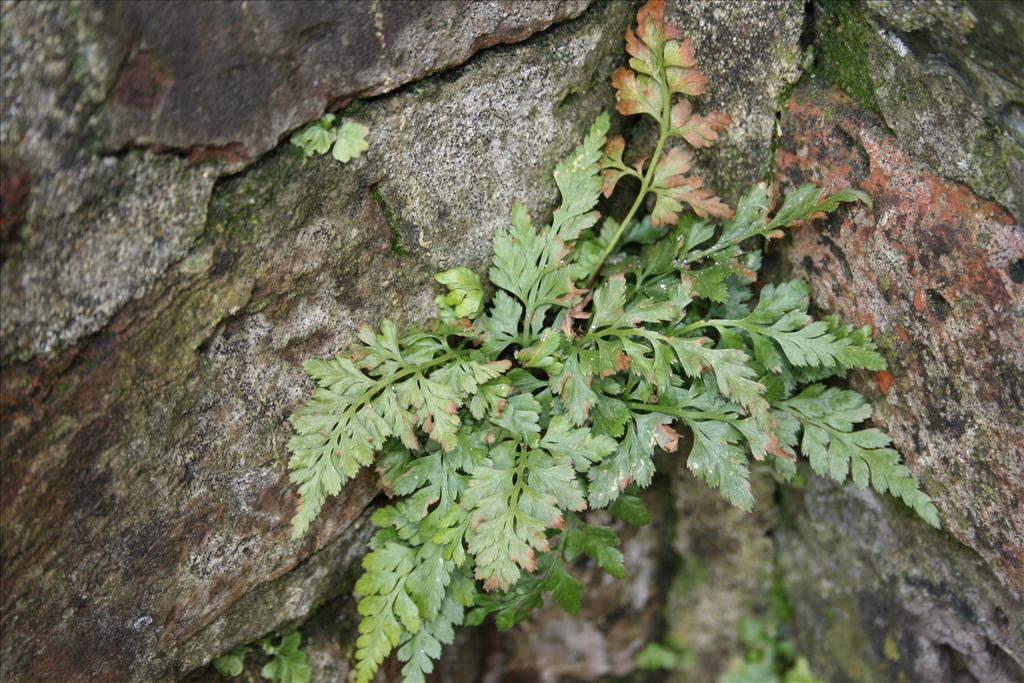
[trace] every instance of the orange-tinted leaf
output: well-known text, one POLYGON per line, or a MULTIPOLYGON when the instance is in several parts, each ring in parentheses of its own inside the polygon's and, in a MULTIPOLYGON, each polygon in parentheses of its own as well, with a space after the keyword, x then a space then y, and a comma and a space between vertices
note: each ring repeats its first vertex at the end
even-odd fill
POLYGON ((611 164, 606 163, 606 159, 616 162, 619 165, 623 164, 622 157, 625 145, 625 141, 622 135, 616 135, 608 140, 604 148, 604 154, 606 158, 601 160, 601 166, 606 167, 611 164))
POLYGON ((691 118, 690 123, 681 134, 688 143, 695 147, 709 147, 717 141, 719 132, 732 122, 731 117, 721 112, 712 112, 705 116, 697 115, 691 118))
POLYGON ((663 39, 664 31, 664 0, 651 0, 639 9, 636 16, 637 26, 637 33, 644 43, 653 48, 663 39))
POLYGON ((605 197, 610 197, 619 179, 623 176, 632 173, 625 169, 622 157, 625 145, 624 139, 620 134, 612 138, 605 144, 604 153, 600 162, 602 182, 602 192, 605 197))
POLYGON ((630 361, 628 355, 621 349, 617 351, 615 358, 615 368, 619 371, 623 372, 629 370, 630 361))
POLYGON ((670 40, 665 43, 663 53, 665 65, 671 67, 695 68, 697 64, 691 39, 687 38, 681 42, 674 40, 670 40))
POLYGON ((691 167, 693 155, 690 150, 682 146, 678 146, 673 148, 658 161, 654 176, 654 186, 672 187, 680 182, 673 183, 669 181, 686 173, 691 167))
POLYGON ((601 171, 602 185, 601 193, 607 198, 611 196, 617 183, 626 173, 626 171, 611 169, 606 169, 601 171))
POLYGON ((681 209, 682 205, 666 192, 658 192, 656 195, 656 201, 655 206, 651 214, 651 223, 656 226, 674 223, 678 220, 678 213, 681 209))
POLYGON ((712 112, 704 116, 692 114, 692 108, 689 100, 683 100, 672 106, 671 115, 672 134, 683 137, 691 146, 698 148, 711 146, 718 138, 717 133, 723 129, 732 122, 731 117, 721 112, 712 112))
POLYGON ((628 28, 625 33, 626 47, 627 53, 631 55, 630 66, 639 72, 650 75, 654 74, 656 70, 654 64, 653 55, 648 47, 636 37, 631 28, 628 28))
POLYGON ((617 90, 630 89, 636 89, 636 73, 624 67, 620 67, 613 72, 611 79, 611 84, 613 88, 617 90))
POLYGON ((699 177, 687 178, 686 183, 669 190, 675 200, 689 204, 696 215, 702 218, 709 216, 724 218, 732 217, 733 211, 717 197, 712 190, 703 187, 703 179, 699 177))
POLYGON ((783 443, 779 439, 776 433, 773 431, 768 433, 769 439, 766 448, 767 452, 776 456, 789 460, 796 460, 796 454, 783 443))
POLYGON ((679 29, 671 22, 665 21, 662 28, 663 37, 667 40, 673 40, 677 41, 682 39, 683 35, 679 29))
POLYGON ((703 178, 697 177, 673 176, 669 182, 669 186, 655 189, 657 200, 651 216, 653 225, 662 225, 675 222, 678 218, 678 212, 683 208, 683 204, 689 204, 696 215, 702 218, 710 216, 728 218, 733 215, 732 210, 708 188, 703 187, 703 178))
POLYGON ((636 78, 636 73, 623 67, 621 67, 612 73, 611 84, 616 91, 617 109, 622 115, 633 115, 641 112, 639 90, 636 78))
POLYGON ((675 453, 678 447, 679 435, 670 425, 661 424, 656 428, 661 437, 658 442, 662 444, 662 449, 668 453, 675 453))
POLYGON ((678 67, 667 67, 666 73, 671 91, 690 96, 696 96, 705 93, 706 79, 697 69, 678 67))
POLYGON ((736 272, 750 281, 753 282, 757 279, 757 273, 753 270, 744 266, 738 259, 731 259, 730 263, 736 272))
POLYGON ((642 75, 638 76, 634 71, 621 67, 613 73, 611 83, 616 90, 617 110, 624 115, 631 115, 639 113, 647 113, 657 118, 661 115, 662 95, 661 90, 657 83, 647 76, 642 75))
POLYGON ((671 108, 670 121, 672 128, 679 128, 683 126, 690 120, 692 113, 692 106, 689 100, 683 99, 678 102, 671 108))

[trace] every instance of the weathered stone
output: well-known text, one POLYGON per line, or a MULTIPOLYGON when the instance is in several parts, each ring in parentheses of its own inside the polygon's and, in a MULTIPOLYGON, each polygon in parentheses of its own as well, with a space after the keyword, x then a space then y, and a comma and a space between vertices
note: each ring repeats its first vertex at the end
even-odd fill
POLYGON ((795 229, 783 256, 795 274, 808 278, 816 305, 859 323, 873 323, 890 369, 875 375, 877 417, 889 430, 911 468, 935 500, 946 528, 977 552, 1014 587, 1024 590, 1024 429, 1024 330, 1019 322, 1024 314, 1024 292, 1019 271, 1024 258, 1024 233, 1003 208, 915 166, 893 136, 882 128, 879 121, 841 94, 816 82, 797 90, 783 117, 783 135, 776 159, 787 184, 811 181, 832 189, 849 185, 866 191, 874 199, 874 209, 860 206, 833 214, 825 229, 795 229))
POLYGON ((102 28, 118 41, 106 48, 107 60, 121 64, 105 109, 108 127, 107 144, 113 147, 148 145, 184 149, 200 146, 217 148, 238 147, 241 155, 254 158, 275 146, 283 134, 321 115, 332 103, 389 92, 399 86, 462 63, 480 49, 521 40, 564 19, 581 15, 590 0, 559 2, 520 2, 512 0, 437 2, 257 2, 226 2, 212 5, 120 2, 102 4, 102 28))
POLYGON ((175 262, 183 258, 203 229, 209 197, 216 176, 188 168, 183 160, 170 156, 155 157, 147 153, 133 153, 123 158, 99 158, 46 175, 34 189, 37 199, 33 202, 25 224, 19 230, 18 243, 4 263, 0 283, 5 310, 0 327, 3 335, 2 356, 4 361, 59 349, 105 326, 126 303, 145 295, 175 262))
POLYGON ((832 683, 898 681, 1010 683, 1024 679, 1024 606, 1019 595, 999 580, 979 557, 941 532, 925 527, 899 503, 849 485, 842 488, 813 476, 802 493, 790 490, 784 497, 785 523, 775 531, 782 574, 794 612, 800 650, 809 657, 818 676, 832 683))
POLYGON ((249 2, 201 3, 79 2, 5 3, 2 46, 3 111, 0 138, 4 159, 14 159, 18 173, 4 173, 31 187, 31 201, 18 222, 5 218, 1 291, 6 313, 3 317, 0 363, 56 352, 103 328, 125 304, 142 296, 185 254, 203 226, 211 188, 217 177, 272 149, 283 135, 352 97, 381 94, 463 61, 482 48, 519 40, 583 11, 589 1, 552 2, 486 2, 408 3, 249 2), (153 156, 123 151, 142 146, 190 154, 153 156))
POLYGON ((301 541, 288 541, 288 523, 297 498, 286 476, 287 416, 311 389, 298 364, 307 357, 331 354, 350 342, 358 325, 390 317, 403 327, 433 315, 431 273, 457 260, 482 264, 491 232, 504 223, 512 196, 526 197, 540 220, 550 213, 556 194, 549 177, 555 161, 570 150, 612 95, 603 83, 617 61, 630 7, 613 2, 523 45, 487 52, 454 74, 367 104, 358 116, 371 127, 370 150, 344 167, 329 157, 307 160, 291 145, 275 151, 238 176, 219 182, 194 245, 141 298, 123 307, 102 331, 60 355, 4 368, 2 438, 3 605, 1 646, 6 680, 167 681, 233 647, 307 615, 338 589, 332 577, 348 576, 364 535, 362 512, 377 491, 372 472, 352 483, 301 541))
MULTIPOLYGON (((549 171, 611 99, 606 77, 623 58, 621 35, 638 3, 597 3, 578 21, 477 57, 465 67, 343 111, 371 126, 368 155, 346 166, 275 146, 291 129, 356 96, 381 93, 463 61, 481 47, 517 40, 585 10, 575 3, 196 3, 181 10, 143 3, 3 3, 0 256, 3 260, 2 459, 3 589, 0 646, 5 680, 222 680, 204 665, 233 646, 300 625, 316 681, 346 680, 357 621, 351 589, 370 528, 365 511, 377 491, 369 471, 329 505, 307 539, 287 540, 295 496, 285 474, 286 416, 309 392, 298 362, 343 348, 359 324, 423 322, 432 313, 430 273, 463 261, 481 269, 513 198, 525 199, 541 221, 556 198, 549 171)), ((942 510, 944 522, 985 560, 874 496, 817 483, 787 499, 782 527, 769 480, 756 478, 757 512, 743 516, 687 475, 671 484, 676 502, 651 505, 660 522, 627 538, 627 560, 637 573, 626 585, 607 581, 585 564, 574 568, 589 580, 583 614, 573 618, 548 608, 513 632, 463 629, 438 666, 434 680, 665 680, 666 674, 633 671, 633 656, 651 636, 691 649, 697 665, 680 680, 712 680, 737 649, 736 619, 762 613, 773 574, 771 534, 797 613, 801 644, 826 680, 1011 680, 1022 675, 1020 604, 1021 565, 1021 409, 1021 240, 1003 209, 915 167, 904 153, 1014 209, 1020 123, 1019 9, 1008 4, 869 2, 818 6, 816 49, 827 74, 837 54, 859 57, 833 78, 883 113, 896 138, 836 96, 809 87, 788 111, 779 162, 787 181, 854 182, 876 196, 876 211, 849 209, 823 231, 798 231, 783 259, 795 272, 810 273, 820 305, 880 326, 892 372, 876 375, 878 413, 942 510), (681 557, 674 581, 668 575, 674 549, 681 557)), ((669 0, 668 13, 694 41, 710 88, 698 109, 724 109, 737 121, 719 146, 701 154, 702 173, 731 200, 771 170, 777 113, 803 65, 804 2, 724 3, 669 0)), ((399 680, 396 662, 388 661, 380 679, 399 680)), ((247 671, 257 680, 261 658, 251 656, 247 671)))
POLYGON ((818 43, 823 72, 862 104, 879 112, 911 156, 947 178, 969 185, 976 193, 1004 204, 1019 220, 1024 210, 1024 91, 1024 6, 1014 1, 996 2, 875 0, 864 3, 844 1, 816 4, 818 43))
POLYGON ((776 486, 770 477, 754 475, 752 483, 756 504, 752 515, 734 507, 685 468, 684 459, 678 459, 672 485, 677 520, 672 545, 679 558, 679 567, 665 605, 666 641, 677 649, 684 649, 693 654, 693 667, 675 674, 673 681, 716 681, 732 659, 740 653, 739 622, 742 617, 759 618, 765 615, 774 575, 774 549, 770 532, 778 521, 778 511, 773 500, 776 486))
POLYGON ((2 27, 2 116, 0 120, 0 142, 5 168, 4 206, 21 194, 20 208, 4 218, 0 297, 5 311, 0 321, 0 363, 56 351, 105 326, 124 304, 145 294, 186 253, 204 226, 207 205, 216 174, 212 168, 189 168, 183 159, 135 152, 120 156, 97 156, 95 111, 103 90, 102 78, 83 66, 87 49, 76 33, 77 5, 62 3, 4 3, 2 27))
POLYGON ((804 56, 799 42, 805 19, 804 1, 800 0, 774 0, 763 2, 719 2, 715 0, 670 0, 666 5, 666 18, 677 24, 683 34, 692 38, 701 69, 708 80, 708 95, 698 98, 698 105, 703 111, 720 110, 730 115, 733 122, 722 134, 715 146, 698 154, 699 169, 710 185, 732 204, 754 183, 763 179, 772 171, 777 112, 800 75, 804 56))

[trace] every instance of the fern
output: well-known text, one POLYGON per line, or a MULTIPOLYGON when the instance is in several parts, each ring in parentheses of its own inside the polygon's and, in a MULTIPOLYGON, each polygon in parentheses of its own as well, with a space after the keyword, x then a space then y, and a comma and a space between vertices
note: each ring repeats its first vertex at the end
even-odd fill
POLYGON ((739 509, 751 510, 750 460, 769 462, 784 479, 793 477, 798 452, 822 475, 895 494, 929 523, 938 526, 937 511, 879 430, 856 428, 872 411, 858 394, 819 383, 853 369, 883 369, 868 327, 855 328, 833 317, 815 321, 808 313, 808 287, 798 281, 753 288, 763 243, 793 225, 868 196, 848 189, 828 196, 809 184, 790 192, 772 215, 767 187, 756 186, 732 210, 690 173, 691 148, 713 145, 729 118, 721 113, 694 114, 688 99, 705 89, 690 42, 663 20, 661 2, 650 2, 638 11, 636 31, 625 35, 631 64, 612 76, 620 114, 650 116, 660 129, 652 155, 627 163, 624 138, 607 139, 609 116, 600 115, 579 147, 554 170, 562 200, 548 225, 535 227, 522 204, 513 205, 510 225, 496 235, 489 278, 496 291, 485 307, 483 285, 469 269, 458 268, 436 276, 450 292, 438 298, 440 320, 432 330, 400 334, 391 322, 359 332, 360 343, 334 359, 304 365, 318 386, 309 402, 293 415, 291 475, 301 494, 292 532, 301 537, 323 506, 362 468, 375 463, 392 502, 374 515, 378 530, 356 589, 362 619, 356 653, 356 681, 369 682, 385 657, 397 651, 406 681, 422 681, 457 626, 493 615, 501 628, 519 622, 548 595, 571 612, 579 609, 583 587, 568 568, 582 554, 619 579, 627 574, 614 529, 589 525, 579 513, 599 507, 630 523, 644 523, 647 515, 631 491, 652 483, 656 448, 677 454, 691 471, 739 509), (599 217, 595 207, 627 175, 639 181, 640 190, 622 220, 599 217))
POLYGON ((301 149, 306 158, 327 153, 329 149, 334 159, 344 164, 361 155, 369 148, 366 138, 370 129, 356 121, 346 121, 335 128, 335 114, 327 113, 318 120, 307 125, 295 132, 290 138, 290 142, 301 149))
MULTIPOLYGON (((261 639, 256 644, 269 659, 260 671, 261 677, 274 683, 309 683, 311 676, 311 669, 308 664, 306 654, 300 649, 301 635, 297 630, 283 636, 275 645, 270 638, 261 639)), ((214 667, 223 677, 232 678, 238 677, 244 672, 246 655, 254 650, 247 646, 239 646, 212 662, 214 667)))

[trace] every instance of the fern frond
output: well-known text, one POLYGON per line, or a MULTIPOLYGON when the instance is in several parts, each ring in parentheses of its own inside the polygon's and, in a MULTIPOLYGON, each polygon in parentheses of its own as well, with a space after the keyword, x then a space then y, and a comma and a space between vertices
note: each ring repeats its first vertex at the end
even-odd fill
MULTIPOLYGON (((292 536, 301 536, 322 508, 362 468, 375 462, 390 501, 371 517, 378 527, 356 588, 361 618, 355 656, 356 682, 368 683, 389 654, 397 653, 405 681, 423 682, 460 623, 476 624, 491 614, 501 629, 520 622, 548 596, 571 613, 580 610, 583 586, 571 567, 585 557, 616 578, 627 574, 615 528, 590 524, 581 513, 588 508, 606 508, 614 518, 639 525, 649 518, 635 492, 653 482, 657 450, 684 461, 689 471, 741 510, 753 508, 749 458, 766 463, 787 481, 797 475, 797 455, 806 456, 814 473, 897 496, 929 524, 938 525, 938 512, 880 430, 856 428, 871 417, 871 407, 855 392, 824 386, 819 380, 886 366, 866 327, 855 327, 832 315, 816 321, 809 313, 809 287, 802 281, 767 284, 755 291, 762 246, 784 228, 836 209, 844 202, 871 203, 863 193, 849 188, 830 195, 809 184, 788 192, 773 215, 767 186, 753 187, 732 210, 690 173, 694 148, 712 145, 730 119, 722 113, 696 114, 687 98, 706 88, 691 44, 665 19, 660 1, 643 6, 625 40, 630 63, 612 76, 619 113, 649 115, 660 130, 653 155, 633 161, 621 135, 608 140, 609 116, 600 115, 581 144, 555 168, 554 180, 562 199, 548 227, 535 228, 522 203, 513 204, 509 226, 495 234, 489 277, 496 290, 489 304, 477 274, 461 266, 436 275, 448 291, 437 296, 440 320, 431 331, 402 334, 389 322, 359 331, 359 343, 335 359, 307 361, 305 368, 318 385, 309 401, 293 413, 290 470, 301 496, 292 536), (640 184, 630 209, 621 221, 608 217, 596 232, 598 199, 628 175, 640 184)), ((327 122, 295 138, 316 153, 339 136, 327 122)))

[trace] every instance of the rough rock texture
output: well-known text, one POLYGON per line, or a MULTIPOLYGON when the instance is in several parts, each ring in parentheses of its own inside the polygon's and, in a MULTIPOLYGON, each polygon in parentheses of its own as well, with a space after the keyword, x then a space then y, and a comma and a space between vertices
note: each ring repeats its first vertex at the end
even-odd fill
POLYGON ((677 24, 683 34, 692 38, 702 71, 708 79, 708 95, 700 98, 703 109, 724 111, 734 119, 714 147, 699 154, 700 170, 723 198, 732 203, 754 183, 765 178, 772 170, 777 111, 784 102, 786 94, 799 77, 804 56, 799 42, 806 18, 804 0, 771 0, 764 2, 720 2, 716 0, 677 0, 666 3, 666 18, 677 24))
POLYGON ((581 15, 591 0, 559 2, 522 2, 508 0, 407 3, 378 0, 358 3, 316 2, 256 2, 189 3, 117 2, 99 4, 97 21, 106 35, 116 38, 99 47, 99 60, 118 66, 104 110, 108 130, 104 141, 111 147, 146 145, 184 149, 200 146, 219 148, 236 147, 239 154, 254 158, 274 147, 284 133, 318 116, 332 104, 349 98, 382 94, 430 74, 461 64, 478 50, 503 43, 517 42, 559 21, 581 15))
POLYGON ((77 38, 75 17, 80 6, 63 3, 3 3, 0 133, 5 208, 17 186, 23 194, 23 208, 4 218, 0 298, 6 311, 0 320, 0 363, 53 351, 100 329, 126 302, 144 295, 186 253, 203 228, 209 196, 216 176, 215 168, 193 168, 176 156, 155 157, 137 150, 120 156, 97 155, 98 103, 104 95, 103 78, 87 68, 88 43, 77 38))
POLYGON ((785 524, 775 532, 782 575, 794 605, 800 650, 808 655, 818 676, 832 683, 852 681, 907 681, 935 683, 1012 683, 1024 679, 1024 605, 1019 594, 1000 582, 980 558, 942 533, 925 527, 896 502, 849 486, 841 489, 814 477, 802 493, 790 490, 785 497, 785 524))
MULTIPOLYGON (((459 629, 455 643, 447 647, 431 679, 440 683, 475 683, 479 681, 534 681, 541 683, 606 680, 656 681, 660 673, 649 679, 635 668, 634 655, 661 631, 661 615, 675 562, 674 552, 663 540, 671 535, 672 510, 666 481, 661 481, 643 495, 648 509, 652 514, 652 523, 640 529, 620 526, 628 575, 626 581, 616 581, 584 559, 573 569, 585 585, 583 607, 579 615, 569 615, 555 604, 536 611, 522 626, 499 632, 490 623, 474 629, 459 629)), ((344 683, 349 673, 358 621, 355 602, 346 594, 321 606, 313 617, 302 626, 303 650, 308 654, 316 683, 344 683)), ((377 680, 400 681, 400 663, 393 659, 386 662, 377 680)), ((246 668, 254 681, 265 659, 257 653, 246 658, 246 668)), ((335 591, 340 594, 350 591, 354 576, 335 576, 335 591)), ((189 679, 194 683, 214 683, 222 679, 210 669, 189 679)), ((607 514, 593 512, 591 522, 609 524, 607 514)))
MULTIPOLYGON (((549 173, 610 99, 610 90, 594 90, 614 68, 630 7, 612 3, 522 46, 487 52, 461 70, 367 105, 358 114, 371 128, 369 153, 345 167, 328 157, 309 160, 287 145, 214 189, 204 225, 192 245, 144 297, 121 309, 101 332, 54 358, 8 366, 3 371, 2 478, 3 572, 2 652, 5 678, 12 680, 167 680, 308 612, 338 589, 330 579, 351 571, 364 536, 363 509, 376 492, 370 472, 335 501, 306 539, 288 542, 288 523, 296 498, 285 472, 286 415, 310 390, 298 363, 307 356, 331 354, 352 340, 357 325, 391 317, 402 325, 426 319, 432 313, 430 274, 455 261, 482 262, 491 232, 503 223, 513 196, 528 197, 539 216, 550 209, 556 194, 549 173)), ((102 278, 104 263, 96 263, 84 274, 102 278)), ((17 34, 22 24, 5 19, 4 30, 17 34)))
POLYGON ((672 485, 674 504, 677 520, 672 545, 680 560, 665 607, 666 641, 678 649, 685 649, 693 654, 693 666, 670 679, 678 683, 717 680, 740 648, 738 624, 742 617, 760 618, 766 613, 774 575, 774 549, 770 533, 778 521, 778 512, 773 500, 775 485, 770 476, 755 476, 751 482, 756 504, 753 514, 744 513, 728 503, 685 468, 683 462, 676 462, 672 485))
POLYGON ((874 200, 874 209, 861 208, 836 214, 825 229, 796 229, 784 256, 796 274, 808 278, 816 304, 860 323, 872 322, 891 368, 876 375, 879 417, 939 508, 946 528, 984 557, 1017 590, 1024 589, 1024 428, 1019 416, 1024 414, 1024 290, 1019 272, 1024 261, 1024 233, 1003 208, 915 166, 894 136, 880 127, 878 120, 841 94, 816 82, 797 90, 784 115, 778 159, 779 169, 788 183, 813 181, 829 188, 850 185, 865 190, 874 200))
POLYGON ((818 43, 823 71, 863 105, 878 111, 911 156, 948 178, 968 185, 979 194, 1004 204, 1019 220, 1024 213, 1024 4, 1007 0, 987 1, 873 0, 863 3, 844 0, 816 4, 818 43))
MULTIPOLYGON (((4 265, 0 288, 7 313, 3 317, 0 363, 58 351, 103 328, 123 305, 148 293, 173 264, 182 259, 201 230, 215 178, 270 150, 284 134, 353 96, 383 93, 439 70, 462 63, 479 49, 520 39, 585 10, 587 2, 499 2, 406 3, 265 2, 169 3, 138 2, 4 3, 1 143, 4 159, 4 184, 29 185, 32 199, 21 225, 4 220, 4 265), (131 150, 140 147, 181 152, 157 157, 131 150)), ((513 92, 490 93, 506 101, 513 92)), ((475 109, 488 108, 487 102, 474 100, 475 109)))
MULTIPOLYGON (((344 347, 360 324, 423 322, 432 312, 432 272, 458 263, 485 266, 491 236, 518 197, 542 220, 556 198, 549 171, 612 98, 606 78, 624 58, 621 39, 636 2, 234 3, 15 3, 3 1, 0 40, 0 285, 2 606, 0 646, 5 681, 219 681, 207 663, 232 647, 299 626, 317 681, 345 681, 357 623, 351 591, 367 539, 376 483, 369 471, 332 502, 306 539, 289 542, 287 524, 296 500, 285 473, 286 416, 309 392, 299 361, 344 347), (368 154, 345 167, 327 158, 307 160, 281 139, 299 124, 340 107, 372 129, 368 154)), ((796 612, 795 631, 822 678, 832 681, 998 681, 1024 678, 1022 479, 1022 247, 1008 209, 1020 218, 1021 58, 1019 4, 948 2, 719 2, 668 0, 667 13, 694 40, 711 92, 697 108, 726 110, 737 122, 700 160, 711 184, 731 200, 778 165, 783 183, 855 184, 875 196, 876 208, 844 210, 834 222, 797 232, 781 252, 784 268, 810 277, 819 307, 876 325, 892 368, 874 377, 875 407, 957 538, 930 530, 888 500, 814 481, 803 493, 779 493, 767 477, 755 476, 756 514, 741 515, 682 471, 661 482, 647 496, 656 524, 626 537, 631 581, 612 584, 584 564, 576 568, 589 583, 583 614, 573 619, 547 608, 513 631, 464 630, 437 666, 436 682, 713 680, 737 650, 737 620, 767 613, 781 581, 796 612), (693 652, 695 665, 686 672, 637 672, 632 657, 651 638, 693 652), (785 104, 806 60, 806 40, 813 40, 818 69, 891 127, 820 84, 805 85, 785 104)), ((248 674, 258 681, 259 657, 250 658, 248 674)), ((398 680, 392 661, 379 678, 398 680)), ((679 468, 667 455, 658 469, 679 468)))

